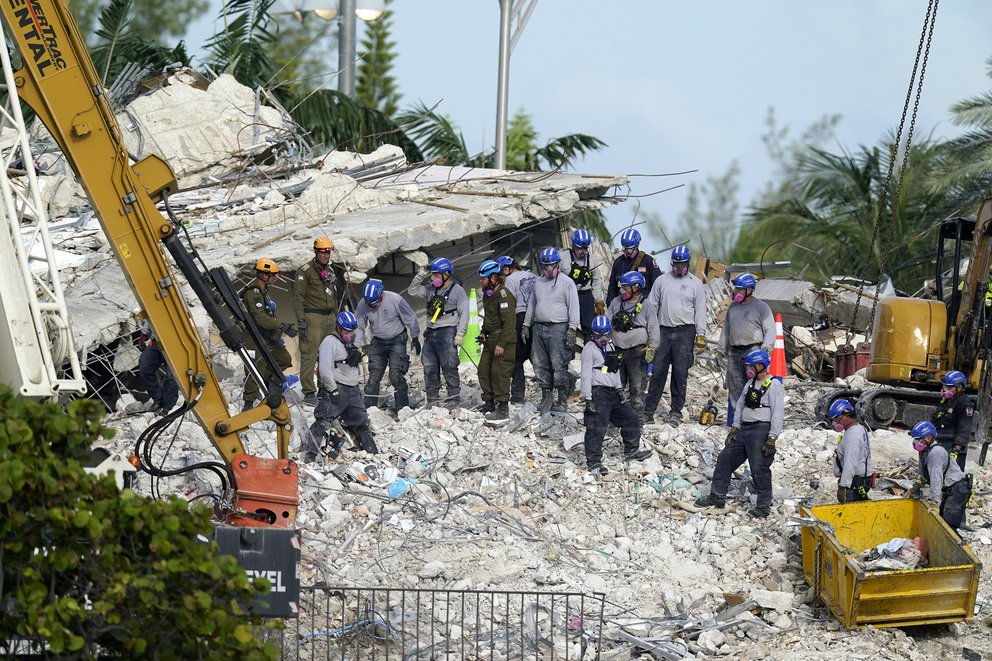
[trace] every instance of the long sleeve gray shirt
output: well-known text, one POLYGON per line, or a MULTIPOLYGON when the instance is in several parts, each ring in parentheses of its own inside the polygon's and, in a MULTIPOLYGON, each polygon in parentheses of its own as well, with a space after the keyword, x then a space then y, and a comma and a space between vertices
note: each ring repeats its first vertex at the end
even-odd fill
POLYGON ((318 373, 320 382, 329 392, 337 389, 338 385, 344 385, 357 386, 359 382, 359 370, 357 366, 353 367, 344 362, 347 356, 347 348, 336 334, 331 334, 323 339, 318 349, 318 373))
POLYGON ((469 308, 468 297, 464 289, 451 279, 444 287, 436 288, 431 285, 421 285, 420 283, 426 275, 419 272, 408 289, 408 294, 422 298, 429 303, 434 296, 446 297, 442 311, 434 321, 430 320, 432 314, 428 313, 426 328, 431 329, 447 327, 457 327, 456 333, 464 335, 468 324, 469 308))
MULTIPOLYGON (((581 355, 581 365, 580 392, 583 399, 588 400, 592 398, 592 386, 604 386, 617 389, 622 388, 620 372, 608 372, 605 368, 605 358, 603 350, 593 342, 585 342, 581 355)), ((607 350, 611 349, 612 345, 607 345, 607 350)))
POLYGON ((727 352, 731 346, 739 346, 758 345, 769 353, 773 350, 776 336, 775 323, 771 309, 765 302, 752 297, 747 303, 731 303, 727 311, 721 334, 720 344, 727 352))
POLYGON ((656 310, 649 297, 640 297, 638 301, 624 301, 618 296, 611 301, 607 310, 607 315, 613 326, 612 337, 614 344, 621 349, 626 349, 640 345, 652 345, 657 347, 660 341, 660 329, 658 323, 656 310), (618 318, 621 312, 634 313, 634 325, 630 331, 618 331, 618 318), (640 304, 640 311, 636 310, 640 304))
POLYGON ((707 323, 706 313, 707 307, 707 299, 706 290, 702 282, 691 273, 678 278, 669 270, 655 280, 648 297, 657 312, 658 321, 661 326, 670 327, 686 325, 695 325, 696 335, 705 335, 707 323))
POLYGON ((369 305, 364 298, 359 301, 355 313, 358 322, 356 344, 361 345, 366 343, 368 338, 392 339, 402 333, 405 327, 411 337, 419 337, 420 331, 417 316, 410 305, 398 293, 383 290, 381 302, 375 307, 369 305), (367 324, 370 333, 365 333, 367 324))
POLYGON ((833 470, 834 476, 839 478, 838 487, 852 488, 853 477, 858 476, 865 477, 872 474, 873 469, 869 439, 866 431, 861 424, 853 424, 845 430, 836 451, 835 461, 833 470))
POLYGON ((566 275, 560 273, 554 280, 544 275, 536 280, 531 299, 528 305, 524 322, 524 326, 530 326, 534 323, 567 323, 569 327, 577 330, 580 324, 578 294, 575 283, 566 275))
POLYGON ((943 496, 943 489, 952 485, 965 478, 965 474, 958 465, 956 461, 952 461, 946 449, 934 443, 925 454, 925 461, 926 473, 924 477, 929 479, 929 500, 935 503, 940 503, 943 496))
POLYGON ((777 438, 781 433, 783 427, 784 413, 784 388, 779 380, 769 377, 765 378, 770 381, 761 397, 759 408, 748 408, 745 404, 747 394, 752 387, 759 389, 765 385, 766 381, 755 382, 755 379, 748 379, 736 404, 733 428, 738 430, 744 422, 770 422, 769 436, 777 438))
POLYGON ((520 270, 511 272, 506 278, 504 284, 505 288, 515 297, 516 303, 515 313, 526 312, 531 297, 536 277, 534 273, 520 270))
MULTIPOLYGON (((584 259, 577 259, 578 265, 586 267, 590 269, 592 277, 589 283, 577 288, 580 291, 591 291, 597 299, 602 299, 605 294, 603 267, 595 253, 590 251, 584 259)), ((562 273, 567 275, 571 270, 573 261, 570 250, 565 250, 560 252, 560 269, 562 273)))

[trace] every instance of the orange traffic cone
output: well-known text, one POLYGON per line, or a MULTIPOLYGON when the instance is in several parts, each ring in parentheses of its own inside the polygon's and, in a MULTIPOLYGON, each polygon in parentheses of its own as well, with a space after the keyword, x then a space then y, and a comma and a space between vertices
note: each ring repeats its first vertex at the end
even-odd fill
POLYGON ((769 372, 771 376, 777 378, 781 381, 787 376, 786 356, 784 342, 784 333, 781 314, 777 313, 775 317, 776 335, 775 343, 771 357, 771 362, 769 372))

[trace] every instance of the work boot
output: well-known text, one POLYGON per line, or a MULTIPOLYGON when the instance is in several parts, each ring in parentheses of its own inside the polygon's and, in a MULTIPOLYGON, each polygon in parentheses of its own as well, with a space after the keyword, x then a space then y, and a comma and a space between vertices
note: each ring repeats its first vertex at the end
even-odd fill
POLYGON ((542 398, 538 408, 540 414, 544 415, 552 409, 553 395, 553 390, 550 388, 541 388, 542 398))
POLYGON ((310 392, 305 395, 301 402, 302 405, 309 406, 316 406, 318 402, 317 396, 315 392, 310 392))
POLYGON ((560 413, 566 412, 567 408, 567 399, 568 393, 565 388, 559 388, 557 391, 557 400, 552 405, 550 410, 553 412, 560 413))
POLYGON ((247 411, 253 408, 255 404, 254 405, 254 400, 249 400, 245 399, 241 411, 242 413, 247 411))
POLYGON ((608 469, 599 462, 592 462, 587 465, 587 469, 590 474, 604 476, 608 474, 608 469))
POLYGON ((666 421, 668 425, 675 428, 679 427, 681 422, 682 417, 680 412, 671 411, 667 417, 666 421))
POLYGON ((485 416, 485 421, 492 423, 503 423, 509 421, 508 402, 496 402, 491 412, 485 416))
POLYGON ((484 414, 488 414, 493 412, 496 408, 495 403, 491 400, 485 400, 482 405, 480 409, 480 413, 484 414))
POLYGON ((518 404, 524 402, 525 398, 523 391, 519 392, 513 391, 515 392, 511 392, 510 403, 518 404))
POLYGON ((653 452, 651 449, 645 449, 641 450, 638 450, 631 454, 625 455, 624 460, 626 462, 642 461, 652 456, 653 452))
POLYGON ((695 502, 695 506, 703 508, 710 508, 721 509, 725 508, 726 504, 725 498, 720 498, 711 494, 706 496, 698 498, 695 502))
POLYGON ((748 514, 751 518, 758 519, 766 519, 770 514, 770 507, 759 507, 755 506, 748 510, 748 514))

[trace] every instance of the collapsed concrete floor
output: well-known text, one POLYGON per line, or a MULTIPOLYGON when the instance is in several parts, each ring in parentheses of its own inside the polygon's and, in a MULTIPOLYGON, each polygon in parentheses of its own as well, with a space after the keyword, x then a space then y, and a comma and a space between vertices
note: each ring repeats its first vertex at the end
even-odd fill
MULTIPOLYGON (((677 658, 690 655, 761 659, 866 657, 919 659, 961 655, 966 648, 980 655, 992 655, 992 580, 983 573, 973 622, 904 629, 845 630, 814 596, 803 578, 797 528, 785 525, 803 497, 817 504, 834 502, 835 479, 831 472, 836 434, 812 423, 815 398, 831 385, 786 378, 787 416, 773 469, 775 502, 771 518, 757 522, 746 515, 747 496, 733 502, 726 514, 701 513, 691 504, 698 493, 705 493, 727 428, 688 421, 677 428, 656 424, 646 426, 641 443, 656 450, 653 458, 624 467, 616 431, 605 452, 609 476, 593 477, 582 468, 581 405, 573 400, 567 414, 526 419, 515 432, 485 426, 481 415, 473 410, 403 409, 396 418, 374 408, 370 411, 380 451, 376 457, 350 452, 301 467, 299 524, 303 532, 302 584, 315 585, 467 590, 476 589, 606 593, 603 658, 677 658), (390 498, 388 488, 347 481, 345 471, 371 464, 417 481, 409 492, 390 498), (725 623, 712 620, 720 611, 747 598, 757 603, 725 623), (650 641, 666 641, 669 656, 663 656, 650 641), (685 611, 673 617, 668 605, 682 602, 685 611)), ((983 487, 992 477, 992 470, 971 465, 980 487, 968 511, 966 540, 986 567, 992 560, 992 498, 983 487)), ((878 430, 871 437, 876 469, 885 477, 912 477, 916 459, 904 432, 878 430)), ((199 427, 190 419, 176 427, 175 444, 157 450, 157 459, 173 467, 216 457, 199 427)), ((110 445, 123 453, 152 419, 147 414, 135 417, 111 416, 107 423, 120 431, 110 445)), ((690 376, 690 406, 696 414, 719 380, 703 360, 690 376)), ((216 488, 207 482, 171 478, 159 484, 160 492, 192 498, 216 488)), ((247 444, 256 455, 272 456, 274 435, 261 428, 251 433, 247 444)), ((474 365, 462 364, 463 401, 478 403, 474 365)), ((312 408, 293 406, 294 422, 299 433, 312 422, 312 408)), ((224 382, 232 401, 240 401, 240 377, 224 382)), ((413 391, 423 386, 418 363, 410 371, 413 391)), ((148 476, 140 476, 136 489, 149 494, 148 476)), ((298 435, 291 446, 295 458, 302 458, 298 435)), ((896 497, 873 491, 873 498, 896 497)), ((302 659, 311 652, 296 646, 302 659)))

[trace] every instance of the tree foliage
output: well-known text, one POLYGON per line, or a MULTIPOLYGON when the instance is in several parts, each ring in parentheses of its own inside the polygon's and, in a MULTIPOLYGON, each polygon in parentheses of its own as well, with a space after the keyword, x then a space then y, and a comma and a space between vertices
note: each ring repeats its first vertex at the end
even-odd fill
MULTIPOLYGON (((209 0, 159 0, 153 3, 144 2, 140 4, 140 11, 135 12, 132 21, 135 35, 147 41, 163 41, 184 36, 189 26, 206 12, 210 6, 209 0)), ((97 43, 95 32, 98 18, 110 3, 106 0, 72 0, 68 5, 78 24, 80 32, 90 45, 97 43)))
POLYGON ((396 43, 391 40, 391 34, 393 13, 389 7, 393 0, 387 0, 385 4, 385 12, 380 18, 367 24, 365 35, 361 43, 360 59, 356 81, 356 95, 358 100, 366 106, 377 110, 391 118, 397 113, 400 96, 396 80, 392 73, 396 43))
POLYGON ((202 506, 190 511, 186 500, 150 501, 117 489, 111 477, 95 478, 81 469, 93 442, 112 433, 101 426, 102 410, 94 400, 81 399, 71 402, 66 413, 53 404, 41 404, 15 396, 7 386, 0 387, 0 537, 0 651, 14 639, 28 640, 36 652, 90 658, 103 654, 131 658, 274 658, 275 648, 256 641, 248 613, 251 602, 268 583, 252 584, 232 557, 218 555, 216 544, 204 542, 211 529, 209 511, 202 506))

